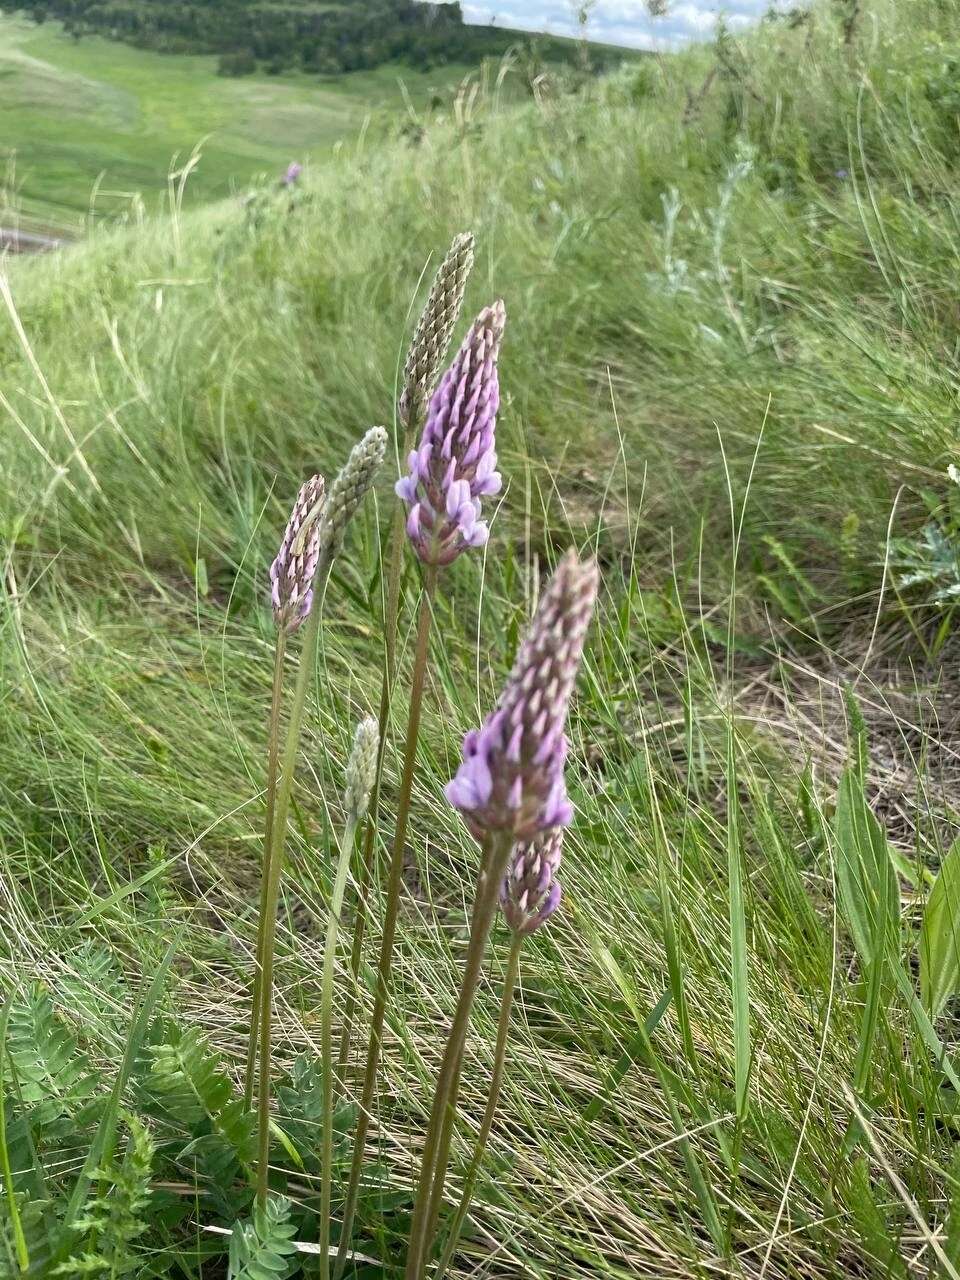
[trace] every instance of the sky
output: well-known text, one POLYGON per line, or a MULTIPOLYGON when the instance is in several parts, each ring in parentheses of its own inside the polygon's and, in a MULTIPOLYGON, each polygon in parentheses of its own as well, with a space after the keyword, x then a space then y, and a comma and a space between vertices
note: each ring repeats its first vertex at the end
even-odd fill
MULTIPOLYGON (((590 17, 589 34, 592 39, 647 49, 674 48, 691 40, 708 38, 713 33, 718 15, 723 11, 731 30, 742 29, 758 19, 770 6, 770 0, 670 0, 665 17, 650 18, 646 0, 597 0, 590 17)), ((561 34, 575 34, 574 0, 464 0, 463 11, 467 22, 487 23, 493 18, 501 26, 561 34)))

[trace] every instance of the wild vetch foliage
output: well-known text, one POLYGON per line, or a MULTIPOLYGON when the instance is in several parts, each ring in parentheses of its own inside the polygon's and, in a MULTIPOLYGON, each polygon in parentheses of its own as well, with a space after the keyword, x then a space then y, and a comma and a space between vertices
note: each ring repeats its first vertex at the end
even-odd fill
POLYGON ((396 483, 396 492, 408 507, 407 533, 418 556, 426 564, 439 566, 448 564, 469 547, 483 546, 488 536, 488 526, 480 520, 480 497, 496 495, 501 486, 495 447, 496 418, 499 404, 498 356, 505 323, 505 308, 500 300, 480 313, 469 331, 457 355, 431 399, 420 444, 408 456, 409 474, 396 483))
POLYGON ((469 232, 456 236, 436 275, 427 303, 422 313, 406 359, 403 376, 404 385, 399 404, 400 418, 408 426, 412 426, 422 407, 431 395, 461 309, 465 288, 474 260, 474 236, 469 232))
POLYGON ((446 789, 447 800, 462 813, 468 826, 479 841, 492 833, 504 833, 521 842, 530 841, 551 828, 569 825, 573 812, 567 796, 564 775, 567 741, 564 733, 568 707, 597 593, 598 571, 594 560, 582 564, 572 550, 563 558, 545 591, 497 707, 479 730, 470 730, 463 742, 463 764, 446 789))
POLYGON ((277 555, 270 568, 271 598, 277 627, 291 633, 304 622, 310 611, 313 598, 313 586, 320 555, 320 533, 319 516, 324 495, 324 478, 315 474, 301 486, 277 555), (300 537, 309 518, 304 538, 300 537))
POLYGON ((557 875, 560 866, 564 833, 562 827, 557 827, 531 842, 517 846, 500 890, 500 905, 507 923, 516 934, 525 936, 535 932, 556 910, 561 900, 561 887, 557 875))

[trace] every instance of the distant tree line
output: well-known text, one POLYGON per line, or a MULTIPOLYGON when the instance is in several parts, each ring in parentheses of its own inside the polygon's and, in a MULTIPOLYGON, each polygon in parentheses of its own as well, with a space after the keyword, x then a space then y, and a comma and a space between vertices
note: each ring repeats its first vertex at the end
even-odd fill
MULTIPOLYGON (((474 62, 485 56, 501 56, 516 40, 516 33, 493 26, 481 27, 465 25, 460 3, 422 3, 417 0, 350 0, 346 3, 321 3, 313 0, 163 0, 0 0, 0 10, 28 12, 37 22, 58 18, 76 39, 91 31, 141 47, 176 53, 219 53, 221 74, 244 75, 262 68, 275 75, 294 68, 327 75, 372 68, 394 60, 424 70, 448 62, 474 62)), ((576 56, 570 43, 548 40, 540 56, 566 61, 576 56)))

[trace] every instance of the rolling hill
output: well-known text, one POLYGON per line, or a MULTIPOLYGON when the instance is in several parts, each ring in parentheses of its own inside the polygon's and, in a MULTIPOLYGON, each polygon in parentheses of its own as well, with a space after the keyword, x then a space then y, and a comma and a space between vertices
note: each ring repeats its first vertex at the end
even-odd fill
MULTIPOLYGON (((281 75, 258 70, 240 78, 218 75, 219 59, 212 54, 159 52, 89 32, 79 40, 59 21, 37 23, 21 14, 0 16, 0 111, 5 125, 0 144, 0 227, 15 223, 77 235, 89 219, 130 217, 168 207, 179 181, 168 176, 186 166, 196 148, 201 154, 184 188, 187 204, 243 191, 261 176, 281 173, 291 160, 318 160, 339 143, 351 145, 362 132, 369 143, 381 135, 421 129, 429 117, 451 113, 458 86, 467 78, 480 76, 483 45, 471 36, 462 62, 445 58, 426 70, 398 57, 367 69, 325 74, 289 68, 281 75)), ((539 69, 564 65, 544 60, 549 48, 521 58, 502 92, 521 99, 539 69)), ((554 41, 553 56, 560 50, 568 66, 573 44, 554 41)), ((600 59, 622 56, 609 49, 600 59)))

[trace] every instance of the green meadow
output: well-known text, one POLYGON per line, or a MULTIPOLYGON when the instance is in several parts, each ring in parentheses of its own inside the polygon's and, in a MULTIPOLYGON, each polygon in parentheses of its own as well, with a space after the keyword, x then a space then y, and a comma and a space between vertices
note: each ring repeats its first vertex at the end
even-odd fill
POLYGON ((158 55, 90 34, 76 42, 53 21, 38 26, 22 17, 0 16, 0 112, 4 121, 0 160, 7 166, 6 201, 30 220, 77 233, 89 216, 116 216, 136 210, 140 199, 153 212, 170 200, 168 175, 180 173, 197 150, 200 158, 187 179, 187 201, 211 200, 239 191, 260 175, 282 172, 292 159, 320 161, 339 143, 352 147, 387 107, 398 113, 421 109, 433 93, 459 81, 470 69, 448 66, 427 75, 400 66, 325 78, 304 75, 220 77, 213 57, 158 55))

